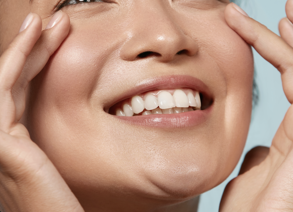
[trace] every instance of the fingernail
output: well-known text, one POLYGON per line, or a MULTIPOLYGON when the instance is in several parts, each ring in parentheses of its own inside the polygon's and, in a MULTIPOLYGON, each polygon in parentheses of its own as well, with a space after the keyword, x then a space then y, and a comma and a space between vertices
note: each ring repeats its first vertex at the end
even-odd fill
POLYGON ((239 12, 245 16, 249 16, 248 15, 244 10, 234 3, 232 3, 233 7, 239 12))
POLYGON ((33 19, 33 15, 30 13, 29 13, 22 24, 19 31, 20 32, 24 31, 30 24, 31 23, 33 19))
POLYGON ((62 16, 62 11, 57 11, 59 12, 55 13, 49 22, 46 27, 46 29, 49 29, 55 26, 61 19, 63 15, 62 16))

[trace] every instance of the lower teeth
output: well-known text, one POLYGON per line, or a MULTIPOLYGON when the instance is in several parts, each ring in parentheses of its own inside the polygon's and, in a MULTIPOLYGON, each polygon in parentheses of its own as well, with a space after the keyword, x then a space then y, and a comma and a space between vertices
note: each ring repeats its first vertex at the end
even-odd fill
MULTIPOLYGON (((151 111, 147 110, 145 110, 141 113, 139 114, 135 114, 132 116, 139 116, 143 115, 143 116, 147 115, 160 114, 176 114, 188 112, 197 110, 195 109, 197 108, 191 107, 187 108, 176 108, 166 109, 162 109, 158 108, 151 111)), ((120 116, 118 115, 120 114, 116 114, 116 115, 120 116)), ((119 115, 122 116, 124 115, 119 115)))

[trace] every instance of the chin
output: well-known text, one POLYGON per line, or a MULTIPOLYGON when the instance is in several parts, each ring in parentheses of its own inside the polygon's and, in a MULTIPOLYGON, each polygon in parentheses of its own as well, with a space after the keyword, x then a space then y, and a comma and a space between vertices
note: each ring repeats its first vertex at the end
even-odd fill
POLYGON ((194 153, 187 158, 188 152, 183 152, 180 159, 177 157, 163 160, 161 159, 154 161, 152 165, 146 166, 144 167, 143 171, 139 172, 144 174, 145 182, 146 182, 145 187, 141 189, 141 192, 153 198, 155 198, 173 202, 179 202, 184 201, 199 195, 215 187, 224 181, 232 172, 238 161, 239 157, 232 159, 230 164, 224 164, 219 159, 210 157, 210 154, 203 155, 195 150, 194 153))

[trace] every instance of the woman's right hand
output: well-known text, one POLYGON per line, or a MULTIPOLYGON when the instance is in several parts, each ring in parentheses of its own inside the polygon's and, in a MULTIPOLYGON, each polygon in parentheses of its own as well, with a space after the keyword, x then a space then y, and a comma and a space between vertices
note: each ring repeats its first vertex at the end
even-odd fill
POLYGON ((233 179, 227 186, 222 197, 219 212, 241 211, 246 212, 246 211, 269 212, 293 212, 293 119, 293 24, 293 0, 288 0, 286 5, 287 17, 280 22, 280 31, 281 37, 272 32, 268 28, 249 17, 238 7, 232 3, 227 6, 225 12, 225 17, 228 24, 231 28, 249 44, 265 59, 278 69, 281 76, 284 93, 290 105, 272 141, 270 148, 260 147, 251 150, 246 156, 240 171, 240 175, 233 179))
POLYGON ((42 22, 40 17, 35 14, 30 14, 22 26, 22 31, 16 37, 5 52, 0 56, 0 201, 6 212, 16 212, 21 211, 38 212, 42 211, 51 212, 61 211, 80 212, 84 211, 78 201, 52 163, 43 151, 31 140, 27 129, 19 122, 24 113, 25 107, 26 92, 29 82, 41 71, 48 61, 50 57, 57 49, 68 35, 70 27, 69 17, 64 13, 60 11, 55 14, 49 23, 47 29, 42 32, 42 22))

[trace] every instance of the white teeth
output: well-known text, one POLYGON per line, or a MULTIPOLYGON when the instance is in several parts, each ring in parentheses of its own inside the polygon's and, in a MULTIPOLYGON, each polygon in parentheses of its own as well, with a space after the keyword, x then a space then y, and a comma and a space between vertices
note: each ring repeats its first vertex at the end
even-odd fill
POLYGON ((175 103, 173 97, 170 93, 166 91, 163 91, 159 93, 158 98, 159 107, 162 109, 169 109, 175 107, 175 103))
POLYGON ((176 108, 178 107, 174 108, 174 113, 178 113, 177 114, 182 112, 182 108, 176 108))
POLYGON ((132 107, 128 104, 124 104, 123 107, 124 114, 127 116, 133 116, 134 112, 133 114, 133 110, 132 107))
POLYGON ((133 98, 132 96, 131 103, 133 110, 134 113, 137 114, 141 113, 144 109, 144 103, 143 99, 139 96, 134 96, 133 98))
POLYGON ((195 107, 196 105, 196 103, 194 95, 190 92, 189 92, 187 96, 189 101, 189 105, 192 107, 195 107))
POLYGON ((157 92, 157 95, 150 92, 144 95, 144 99, 140 96, 135 96, 130 99, 131 103, 130 105, 129 100, 124 102, 122 108, 116 108, 116 116, 132 116, 135 114, 149 115, 152 114, 171 114, 175 113, 176 114, 191 111, 195 109, 201 109, 201 104, 200 93, 197 91, 195 92, 190 89, 178 89, 174 91, 173 96, 171 93, 173 92, 164 90, 157 92))
POLYGON ((171 108, 169 109, 164 109, 162 110, 163 114, 173 114, 173 109, 171 108))
POLYGON ((153 95, 151 94, 147 94, 145 98, 145 109, 148 110, 152 110, 157 108, 158 106, 158 102, 157 98, 153 95))
POLYGON ((116 110, 116 116, 125 116, 125 114, 121 109, 117 109, 119 110, 116 110))
POLYGON ((201 109, 201 102, 199 92, 196 92, 195 95, 196 107, 195 105, 196 109, 201 109))
POLYGON ((156 108, 158 109, 152 110, 152 114, 162 114, 162 110, 160 108, 156 108))
POLYGON ((185 93, 181 90, 176 90, 173 95, 173 96, 175 103, 176 107, 187 108, 189 107, 189 102, 187 97, 185 93))
POLYGON ((153 113, 150 111, 145 111, 141 114, 144 115, 151 115, 153 113))

